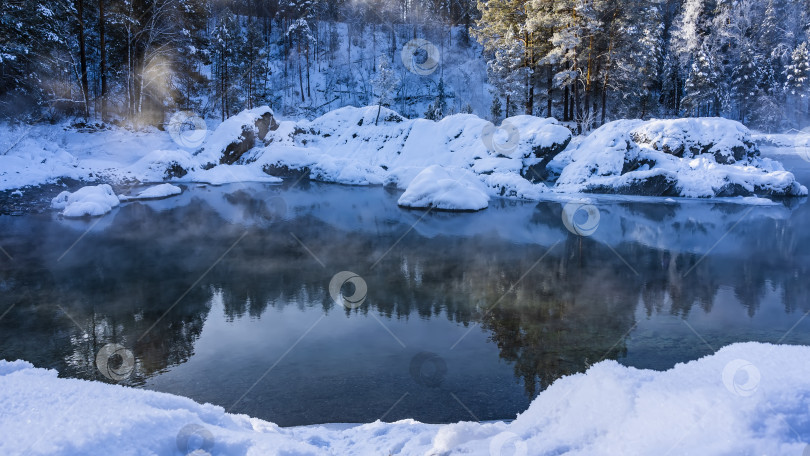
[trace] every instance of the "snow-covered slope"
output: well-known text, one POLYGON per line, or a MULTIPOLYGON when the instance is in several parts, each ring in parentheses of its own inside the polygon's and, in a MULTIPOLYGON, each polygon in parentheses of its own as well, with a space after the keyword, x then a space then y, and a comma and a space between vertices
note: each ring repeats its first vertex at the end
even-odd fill
POLYGON ((178 396, 89 381, 58 378, 56 371, 36 368, 24 361, 0 361, 0 447, 2 454, 61 455, 176 455, 202 450, 214 455, 348 455, 541 455, 688 454, 713 455, 746 454, 800 454, 807 449, 806 437, 810 434, 810 347, 744 343, 725 347, 713 355, 660 372, 624 367, 613 361, 598 362, 585 373, 562 378, 543 391, 515 421, 487 423, 465 422, 435 426, 408 420, 391 423, 377 422, 359 425, 323 425, 287 428, 243 415, 227 414, 222 407, 198 403, 178 396))

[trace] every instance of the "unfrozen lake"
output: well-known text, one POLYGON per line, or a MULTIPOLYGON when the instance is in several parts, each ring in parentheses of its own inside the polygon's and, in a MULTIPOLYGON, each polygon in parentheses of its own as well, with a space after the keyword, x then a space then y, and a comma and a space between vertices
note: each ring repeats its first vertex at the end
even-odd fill
MULTIPOLYGON (((63 377, 109 381, 96 366, 96 354, 111 342, 131 350, 136 364, 121 384, 177 394, 285 425, 411 419, 429 422, 510 419, 526 408, 534 395, 560 376, 581 372, 604 358, 640 368, 667 369, 741 340, 810 345, 810 300, 810 205, 799 199, 766 207, 714 202, 592 198, 600 219, 593 236, 575 236, 562 223, 563 202, 523 202, 495 199, 484 212, 452 214, 398 209, 398 191, 290 181, 281 185, 239 184, 216 187, 189 183, 178 198, 125 204, 98 220, 64 220, 51 213, 0 217, 0 320, 0 359, 26 359, 38 367, 56 368, 63 377), (356 310, 335 303, 328 290, 331 279, 341 271, 352 271, 368 285, 363 302, 356 310)), ((783 161, 806 186, 810 181, 810 163, 788 158, 783 161)))

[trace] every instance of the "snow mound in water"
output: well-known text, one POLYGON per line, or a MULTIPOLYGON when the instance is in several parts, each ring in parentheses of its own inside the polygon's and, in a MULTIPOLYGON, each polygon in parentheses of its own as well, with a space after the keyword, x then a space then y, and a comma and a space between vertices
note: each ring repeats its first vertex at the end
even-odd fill
POLYGON ((152 454, 187 454, 198 447, 178 449, 178 442, 195 441, 211 454, 281 454, 300 455, 389 454, 422 456, 428 454, 492 456, 502 454, 608 455, 621 454, 803 454, 810 429, 810 347, 744 343, 727 346, 713 355, 660 372, 625 367, 612 360, 597 363, 585 373, 561 378, 536 397, 527 410, 509 424, 465 422, 446 425, 423 424, 413 420, 337 426, 323 425, 287 428, 246 416, 225 413, 224 408, 168 394, 89 381, 59 378, 55 370, 34 368, 26 362, 0 362, 0 426, 0 454, 65 455, 152 454))
POLYGON ((207 169, 199 169, 189 173, 184 179, 175 179, 196 182, 208 183, 214 185, 219 185, 242 182, 254 182, 277 183, 283 181, 279 178, 268 175, 255 167, 246 165, 222 165, 207 169))
POLYGON ((480 210, 488 207, 489 197, 483 184, 472 172, 466 170, 445 168, 437 165, 433 165, 423 170, 411 181, 406 190, 397 201, 400 206, 415 208, 433 208, 441 210, 459 211, 480 210))
POLYGON ((594 131, 574 148, 567 150, 554 159, 561 169, 555 190, 566 192, 614 193, 650 196, 715 197, 738 196, 807 196, 807 188, 798 183, 792 173, 785 171, 780 163, 767 158, 760 158, 749 131, 739 123, 724 119, 678 119, 643 122, 639 120, 622 120, 609 123, 594 131))
POLYGON ((86 186, 72 193, 65 190, 52 199, 51 207, 55 209, 62 209, 62 214, 66 217, 101 216, 109 212, 120 203, 111 186, 107 184, 103 184, 96 186, 86 186))
POLYGON ((172 196, 181 194, 182 190, 181 188, 168 183, 150 187, 140 192, 134 196, 119 195, 119 200, 122 201, 144 200, 166 198, 172 196))

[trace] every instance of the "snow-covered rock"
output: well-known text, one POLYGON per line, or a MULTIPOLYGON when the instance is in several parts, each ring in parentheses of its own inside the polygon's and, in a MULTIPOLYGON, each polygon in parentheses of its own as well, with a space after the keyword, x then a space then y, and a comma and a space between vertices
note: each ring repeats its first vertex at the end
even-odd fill
POLYGON ((730 164, 740 162, 748 163, 759 154, 751 133, 745 126, 738 122, 722 118, 686 118, 682 119, 656 120, 645 122, 632 130, 630 136, 637 144, 678 157, 690 158, 705 154, 713 155, 716 162, 722 164, 730 164))
POLYGON ((563 192, 619 193, 632 195, 701 197, 766 195, 771 196, 807 196, 807 188, 799 184, 791 173, 785 171, 780 163, 767 158, 760 158, 749 131, 739 123, 724 119, 677 119, 652 121, 622 120, 608 123, 590 134, 573 148, 562 153, 554 160, 562 167, 555 188, 563 192))
POLYGON ((120 201, 126 201, 143 200, 167 198, 168 197, 178 195, 182 193, 182 188, 166 183, 147 188, 134 196, 120 195, 118 197, 120 201))
POLYGON ((437 165, 432 165, 421 172, 408 184, 407 188, 398 201, 399 206, 414 208, 434 208, 439 210, 460 211, 476 211, 488 207, 489 197, 483 184, 472 172, 462 169, 443 168, 437 165))
POLYGON ((718 455, 741 454, 801 454, 807 447, 806 437, 810 432, 810 364, 810 347, 747 343, 730 345, 709 356, 660 372, 625 367, 612 360, 597 363, 584 373, 561 378, 544 391, 514 421, 486 423, 464 422, 444 425, 426 424, 411 420, 350 425, 324 425, 284 428, 263 420, 226 413, 222 407, 198 403, 179 396, 97 382, 60 378, 54 370, 36 368, 24 361, 0 362, 0 453, 41 455, 186 454, 199 449, 214 454, 364 455, 368 454, 489 456, 502 454, 545 455, 683 454, 718 455))
POLYGON ((168 180, 183 178, 191 171, 195 170, 200 166, 198 161, 189 153, 183 150, 154 150, 123 170, 124 174, 141 182, 161 182, 168 180))
POLYGON ((115 194, 111 186, 107 184, 103 184, 96 186, 89 186, 83 187, 72 193, 65 190, 51 200, 51 208, 62 210, 62 215, 67 217, 99 216, 107 213, 120 204, 119 199, 115 194))
POLYGON ((243 154, 257 145, 259 141, 264 141, 269 131, 277 129, 278 125, 274 118, 274 113, 267 105, 257 108, 246 110, 223 121, 208 137, 197 155, 197 157, 206 168, 220 164, 234 164, 241 158, 243 154))

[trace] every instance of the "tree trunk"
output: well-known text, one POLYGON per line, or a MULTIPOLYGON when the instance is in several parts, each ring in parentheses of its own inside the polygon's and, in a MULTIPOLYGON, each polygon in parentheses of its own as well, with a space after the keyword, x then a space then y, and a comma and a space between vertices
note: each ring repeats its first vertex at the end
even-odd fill
POLYGON ((577 134, 582 134, 582 113, 580 104, 579 83, 579 75, 578 73, 574 80, 573 95, 574 108, 573 117, 576 122, 577 126, 577 134))
POLYGON ((605 84, 602 88, 601 113, 600 125, 604 125, 606 121, 606 103, 607 95, 606 97, 607 87, 607 75, 605 79, 605 84))
POLYGON ((509 115, 510 95, 508 93, 506 96, 505 110, 505 114, 504 119, 508 118, 509 116, 509 115))
POLYGON ((676 75, 675 80, 675 110, 674 115, 676 116, 680 114, 681 104, 680 84, 680 80, 676 75))
POLYGON ((396 43, 396 33, 394 24, 391 24, 391 47, 390 51, 391 55, 390 58, 390 62, 395 62, 395 56, 397 44, 396 43))
POLYGON ((87 64, 86 51, 85 34, 83 18, 83 12, 84 0, 77 0, 76 4, 77 12, 78 34, 80 60, 81 82, 81 87, 83 94, 85 107, 83 112, 86 120, 89 116, 89 90, 87 64))
POLYGON ((301 56, 300 41, 297 45, 298 63, 298 68, 299 84, 301 96, 301 102, 305 102, 304 90, 303 83, 303 76, 301 60, 301 56))
POLYGON ((310 61, 309 44, 307 44, 306 49, 306 56, 307 72, 306 76, 307 84, 307 97, 312 98, 311 94, 310 73, 310 61))
POLYGON ((137 48, 133 48, 133 53, 133 117, 137 118, 140 111, 141 90, 142 86, 142 66, 139 52, 137 48))
POLYGON ((553 79, 553 69, 551 64, 547 64, 547 117, 552 118, 552 109, 553 79))
POLYGON ((131 30, 130 26, 127 26, 127 63, 128 67, 127 76, 127 112, 132 116, 134 112, 134 106, 133 99, 134 97, 133 90, 134 66, 132 54, 132 49, 131 30))
POLYGON ((104 0, 99 0, 98 9, 99 7, 99 24, 98 28, 100 44, 99 43, 100 61, 101 97, 101 118, 102 122, 106 122, 107 118, 107 93, 108 91, 106 69, 106 44, 105 27, 104 4, 104 0))
POLYGON ((589 42, 589 47, 585 83, 584 106, 585 113, 583 113, 584 119, 587 123, 585 126, 585 131, 590 130, 591 126, 590 124, 591 120, 591 108, 590 104, 593 86, 592 76, 593 74, 593 45, 594 39, 591 35, 589 42))
POLYGON ((372 65, 371 72, 376 74, 376 57, 377 53, 376 48, 376 24, 372 24, 371 29, 372 51, 372 65))
POLYGON ((529 115, 533 115, 534 93, 534 81, 535 77, 534 72, 534 66, 533 47, 531 35, 526 32, 524 36, 528 53, 527 58, 525 63, 527 70, 526 84, 527 94, 525 110, 525 114, 529 115))
POLYGON ((569 114, 570 94, 570 89, 568 85, 566 85, 564 89, 564 94, 563 98, 564 106, 563 121, 567 121, 566 122, 570 120, 569 114))

